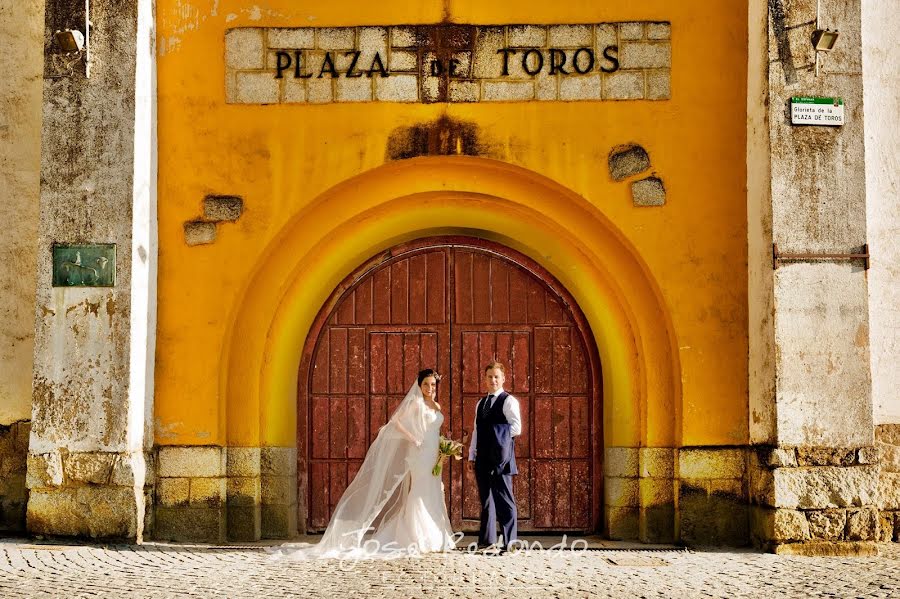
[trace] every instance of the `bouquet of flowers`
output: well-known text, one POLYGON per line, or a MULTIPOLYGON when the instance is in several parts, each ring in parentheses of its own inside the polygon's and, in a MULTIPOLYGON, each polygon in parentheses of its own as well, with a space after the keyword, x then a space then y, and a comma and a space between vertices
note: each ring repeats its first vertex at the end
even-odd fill
POLYGON ((463 447, 462 443, 440 436, 437 461, 432 471, 433 476, 441 476, 443 464, 447 458, 452 457, 457 460, 462 459, 462 451, 463 447))

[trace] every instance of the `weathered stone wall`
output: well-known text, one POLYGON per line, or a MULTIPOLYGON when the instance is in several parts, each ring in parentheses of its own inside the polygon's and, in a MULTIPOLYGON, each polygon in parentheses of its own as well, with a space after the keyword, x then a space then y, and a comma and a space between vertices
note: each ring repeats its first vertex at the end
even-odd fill
POLYGON ((881 528, 878 515, 878 451, 873 447, 829 447, 819 448, 803 446, 799 447, 762 448, 750 453, 750 491, 752 506, 752 533, 755 544, 781 552, 821 553, 871 552, 871 542, 879 538, 881 528))
POLYGON ((156 489, 154 538, 165 540, 219 542, 226 540, 258 540, 262 538, 289 538, 297 534, 297 491, 296 448, 266 447, 163 446, 158 449, 159 475, 156 489))
POLYGON ((900 15, 895 4, 870 0, 862 0, 863 26, 863 75, 865 87, 866 123, 866 169, 868 241, 873 263, 868 274, 873 408, 876 423, 900 423, 900 370, 896 366, 900 357, 900 97, 897 92, 900 87, 900 53, 895 34, 900 28, 900 15))
POLYGON ((52 0, 46 6, 44 42, 45 59, 42 144, 40 219, 38 245, 32 425, 27 468, 28 501, 27 526, 32 533, 140 539, 144 530, 146 505, 152 498, 153 465, 150 450, 153 330, 151 290, 155 257, 153 226, 155 180, 152 147, 153 65, 151 35, 153 18, 150 1, 90 3, 90 78, 86 73, 86 54, 62 56, 51 33, 59 29, 85 29, 84 5, 52 0), (57 243, 116 243, 116 287, 51 287, 52 246, 57 243))
POLYGON ((450 102, 620 100, 664 100, 670 98, 671 30, 668 22, 628 22, 575 25, 443 26, 417 26, 314 28, 235 28, 226 32, 226 102, 245 104, 361 102, 374 101, 403 102, 450 102))
POLYGON ((748 105, 768 106, 767 116, 749 109, 748 173, 771 174, 767 187, 752 184, 748 204, 750 314, 751 442, 759 447, 751 454, 749 479, 754 542, 781 552, 867 552, 878 533, 877 498, 878 468, 874 448, 869 351, 868 289, 862 261, 804 258, 773 264, 773 243, 781 254, 856 254, 866 242, 863 95, 860 41, 860 2, 831 0, 792 2, 768 0, 766 25, 756 19, 762 14, 762 2, 751 3, 751 62, 756 51, 760 71, 766 70, 760 56, 767 51, 767 79, 757 79, 757 70, 750 69, 748 105), (792 96, 840 97, 845 101, 846 123, 843 127, 793 126, 790 121, 789 101, 792 96), (839 29, 841 36, 834 51, 816 53, 810 39, 815 28, 839 29))

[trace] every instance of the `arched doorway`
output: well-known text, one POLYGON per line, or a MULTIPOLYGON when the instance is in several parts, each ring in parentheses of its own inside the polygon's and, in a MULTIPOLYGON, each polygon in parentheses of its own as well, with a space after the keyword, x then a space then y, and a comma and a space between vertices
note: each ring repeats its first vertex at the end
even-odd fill
MULTIPOLYGON (((482 395, 481 374, 484 363, 496 358, 507 364, 507 389, 518 397, 522 408, 523 432, 516 445, 520 474, 515 480, 521 531, 596 531, 600 526, 601 405, 599 360, 587 322, 568 292, 546 271, 524 255, 496 243, 469 237, 436 237, 403 244, 375 257, 344 280, 321 310, 307 338, 298 379, 298 460, 302 527, 310 532, 323 530, 339 497, 357 470, 373 437, 406 392, 419 368, 434 366, 447 374, 440 391, 445 414, 444 434, 468 443, 477 399, 482 395)), ((454 529, 477 530, 479 509, 474 477, 456 461, 443 474, 454 529)))

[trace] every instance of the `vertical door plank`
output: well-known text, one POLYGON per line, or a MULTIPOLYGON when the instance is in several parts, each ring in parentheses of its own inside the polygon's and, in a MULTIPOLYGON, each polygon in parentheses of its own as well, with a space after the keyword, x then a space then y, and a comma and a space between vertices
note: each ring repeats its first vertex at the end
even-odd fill
POLYGON ((348 358, 347 344, 348 340, 348 333, 346 328, 341 328, 333 327, 330 331, 330 346, 331 350, 330 367, 330 392, 335 393, 342 394, 347 392, 348 358))
POLYGON ((360 325, 365 324, 371 324, 373 320, 373 278, 369 277, 362 281, 357 288, 355 294, 355 323, 360 325))
POLYGON ((342 458, 346 458, 347 448, 347 401, 346 397, 336 397, 332 396, 329 403, 330 435, 330 442, 329 457, 335 459, 342 458))
POLYGON ((407 324, 409 321, 409 281, 408 274, 409 264, 408 260, 401 260, 391 265, 391 324, 407 324))
POLYGON ((359 328, 353 328, 348 330, 348 388, 347 392, 353 394, 364 394, 366 390, 366 336, 365 329, 359 328))
POLYGON ((571 348, 570 335, 571 329, 568 327, 553 327, 553 391, 556 393, 568 393, 571 385, 570 379, 571 365, 571 348))
POLYGON ((552 391, 553 369, 553 334, 552 329, 544 327, 535 327, 534 332, 534 341, 533 370, 534 374, 533 387, 535 393, 549 393, 552 391))
POLYGON ((426 265, 427 279, 425 288, 426 296, 427 324, 443 324, 446 320, 446 301, 447 297, 446 278, 446 252, 442 250, 426 253, 426 265))
POLYGON ((510 322, 509 266, 505 262, 505 261, 495 257, 490 257, 490 287, 492 291, 492 299, 491 322, 500 324, 510 322))
POLYGON ((409 324, 424 324, 426 320, 427 309, 426 304, 426 296, 429 283, 426 276, 426 272, 427 254, 419 254, 409 258, 409 271, 408 275, 409 285, 409 324))
POLYGON ((328 396, 312 396, 311 421, 312 426, 311 437, 311 455, 312 459, 324 459, 329 457, 329 400, 328 396))
POLYGON ((328 463, 318 462, 312 462, 310 468, 311 472, 310 489, 310 518, 313 529, 324 529, 327 525, 330 515, 329 502, 329 494, 330 480, 328 463))
POLYGON ((453 257, 454 271, 454 285, 450 292, 453 296, 453 303, 455 314, 455 320, 457 324, 469 324, 473 322, 473 312, 472 295, 473 291, 472 270, 472 253, 466 252, 454 251, 453 257))
POLYGON ((487 255, 479 253, 472 253, 472 264, 473 306, 473 322, 480 324, 490 324, 492 321, 491 315, 492 291, 490 283, 490 260, 487 255))
POLYGON ((311 378, 311 393, 328 393, 328 382, 330 366, 329 361, 330 356, 329 335, 329 328, 325 326, 320 334, 318 347, 315 354, 315 358, 313 364, 313 370, 311 378))
POLYGON ((534 441, 534 457, 539 458, 552 458, 554 453, 552 420, 553 416, 553 399, 548 397, 536 397, 534 400, 534 433, 533 437, 534 441))
POLYGON ((387 370, 387 390, 389 394, 405 394, 407 390, 404 381, 404 335, 399 333, 391 333, 387 335, 387 356, 386 360, 387 370))
POLYGON ((554 509, 553 494, 554 489, 553 480, 553 466, 551 462, 536 460, 531 462, 533 487, 532 499, 533 503, 532 510, 532 521, 535 527, 548 528, 554 526, 553 507, 554 509))
POLYGON ((370 392, 373 393, 383 394, 387 392, 387 369, 386 371, 387 358, 386 335, 383 333, 371 333, 369 339, 370 353, 369 351, 370 373, 370 392))
POLYGON ((347 399, 347 457, 352 459, 356 458, 359 459, 364 458, 368 445, 368 433, 366 425, 366 398, 363 396, 352 396, 347 399))
POLYGON ((373 285, 373 324, 387 324, 391 323, 391 270, 389 266, 384 266, 375 271, 372 277, 373 285))

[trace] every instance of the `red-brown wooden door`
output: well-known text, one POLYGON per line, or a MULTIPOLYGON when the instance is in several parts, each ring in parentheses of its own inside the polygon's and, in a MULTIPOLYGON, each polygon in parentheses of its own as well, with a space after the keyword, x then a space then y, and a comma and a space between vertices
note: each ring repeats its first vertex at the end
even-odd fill
MULTIPOLYGON (((349 278, 337 291, 312 330, 301 370, 298 462, 300 477, 301 516, 309 532, 323 530, 339 497, 359 467, 369 445, 420 369, 434 366, 447 375, 438 390, 446 419, 441 433, 464 441, 468 450, 476 403, 482 395, 482 367, 495 358, 507 364, 506 389, 519 398, 524 430, 515 445, 520 474, 515 478, 520 530, 591 531, 599 526, 600 411, 599 377, 583 318, 558 283, 525 257, 495 244, 470 239, 442 238, 407 245, 378 258, 349 278)), ((460 462, 451 462, 443 476, 453 528, 469 531, 478 529, 479 501, 473 474, 460 462)))

